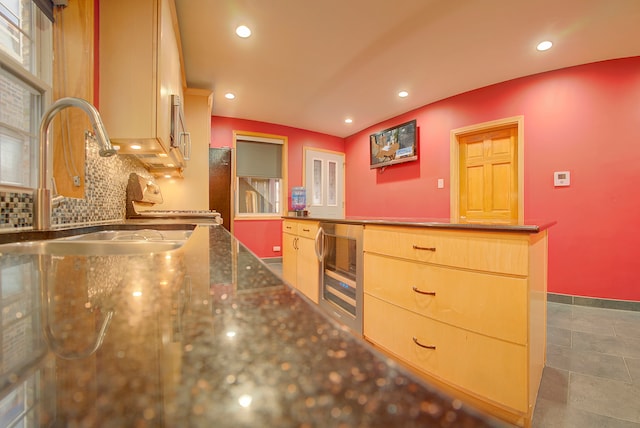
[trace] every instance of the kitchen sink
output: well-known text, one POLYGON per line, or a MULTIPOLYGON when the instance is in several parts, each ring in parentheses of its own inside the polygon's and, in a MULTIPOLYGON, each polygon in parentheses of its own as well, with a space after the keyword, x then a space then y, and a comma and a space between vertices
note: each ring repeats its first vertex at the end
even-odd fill
POLYGON ((106 230, 56 239, 13 243, 0 245, 0 254, 39 254, 63 256, 68 255, 91 256, 147 254, 174 250, 182 247, 191 234, 193 230, 176 230, 137 229, 133 230, 106 230))
POLYGON ((36 254, 57 255, 61 256, 70 255, 94 256, 113 255, 123 255, 146 254, 174 250, 180 248, 184 243, 184 241, 146 241, 95 240, 69 240, 62 239, 58 240, 33 241, 7 244, 0 245, 0 254, 36 254))
POLYGON ((187 241, 193 230, 168 230, 146 229, 140 229, 138 230, 106 230, 94 232, 63 238, 57 240, 72 241, 160 241, 187 241))

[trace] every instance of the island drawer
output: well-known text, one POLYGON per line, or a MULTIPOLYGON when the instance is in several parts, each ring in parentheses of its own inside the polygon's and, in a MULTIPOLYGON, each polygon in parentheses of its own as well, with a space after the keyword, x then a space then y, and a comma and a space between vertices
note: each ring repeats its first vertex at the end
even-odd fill
POLYGON ((298 222, 298 230, 297 232, 299 236, 312 239, 315 239, 319 226, 319 222, 304 221, 298 222))
POLYGON ((416 228, 367 225, 364 232, 364 251, 412 260, 475 270, 525 276, 528 274, 528 236, 512 233, 464 231, 439 231, 427 228, 416 228))
POLYGON ((527 354, 525 346, 510 343, 455 327, 427 318, 365 294, 364 333, 366 338, 425 374, 432 376, 473 394, 522 412, 527 412, 527 354))
POLYGON ((397 259, 371 253, 365 253, 364 292, 380 299, 422 315, 473 331, 519 344, 527 344, 527 280, 522 278, 450 268, 397 259))
POLYGON ((319 226, 319 222, 309 221, 284 220, 282 224, 282 232, 295 235, 306 238, 315 239, 319 226))
POLYGON ((298 222, 291 220, 284 220, 282 224, 282 231, 285 233, 294 234, 292 235, 297 235, 298 231, 298 222))

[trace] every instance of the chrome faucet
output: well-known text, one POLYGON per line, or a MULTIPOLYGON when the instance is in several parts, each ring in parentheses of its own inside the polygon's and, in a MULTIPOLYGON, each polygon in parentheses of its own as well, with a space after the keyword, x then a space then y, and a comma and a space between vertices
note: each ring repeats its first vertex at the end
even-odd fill
POLYGON ((47 181, 48 156, 50 152, 50 147, 48 135, 49 127, 50 123, 58 112, 68 107, 76 107, 82 109, 88 116, 94 130, 96 139, 100 147, 99 155, 103 157, 113 156, 117 153, 111 144, 105 128, 99 113, 95 107, 84 99, 69 97, 58 99, 44 113, 41 121, 39 133, 39 157, 38 186, 36 192, 34 204, 34 209, 33 230, 48 230, 51 226, 52 200, 51 193, 47 181))

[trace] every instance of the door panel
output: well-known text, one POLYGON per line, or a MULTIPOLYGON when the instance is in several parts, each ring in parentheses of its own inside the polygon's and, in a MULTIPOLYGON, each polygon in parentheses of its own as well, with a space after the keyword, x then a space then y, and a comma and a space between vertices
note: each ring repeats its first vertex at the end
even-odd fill
POLYGON ((232 221, 231 216, 231 149, 225 148, 209 148, 209 210, 215 210, 220 213, 223 219, 223 227, 230 231, 232 221))
POLYGON ((309 149, 305 148, 304 153, 305 162, 304 185, 306 192, 307 209, 313 217, 324 218, 344 218, 344 154, 336 152, 309 149))
POLYGON ((518 219, 518 215, 517 126, 510 126, 497 129, 482 131, 461 136, 459 140, 460 148, 459 170, 460 176, 460 220, 469 222, 482 221, 498 221, 511 222, 518 219))

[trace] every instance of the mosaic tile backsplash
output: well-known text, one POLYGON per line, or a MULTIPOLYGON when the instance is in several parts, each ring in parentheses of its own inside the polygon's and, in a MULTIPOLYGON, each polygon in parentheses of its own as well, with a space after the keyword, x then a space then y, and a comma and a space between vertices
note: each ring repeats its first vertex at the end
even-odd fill
MULTIPOLYGON (((60 228, 81 225, 102 223, 118 221, 125 219, 125 206, 127 181, 130 173, 135 172, 142 176, 151 178, 150 174, 136 159, 126 155, 122 155, 105 158, 99 156, 97 144, 89 139, 86 149, 85 176, 85 199, 65 198, 61 204, 53 209, 52 218, 52 228, 60 228)), ((9 192, 0 191, 0 231, 14 231, 33 227, 33 212, 34 198, 33 193, 9 192)))

